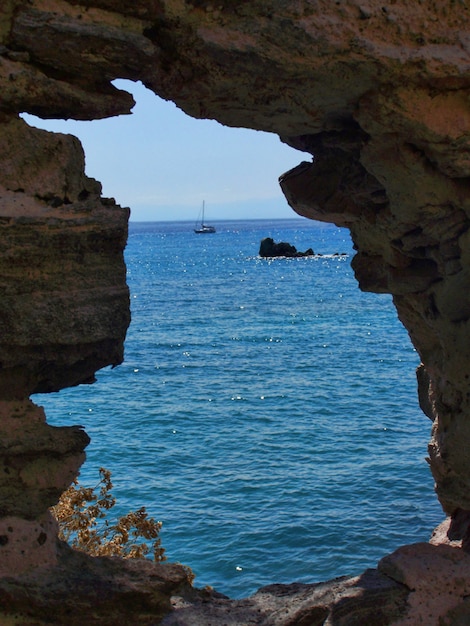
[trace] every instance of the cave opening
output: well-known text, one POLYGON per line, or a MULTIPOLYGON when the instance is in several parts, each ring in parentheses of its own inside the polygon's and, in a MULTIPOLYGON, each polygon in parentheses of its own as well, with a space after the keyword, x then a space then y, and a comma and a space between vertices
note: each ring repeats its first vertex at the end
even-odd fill
MULTIPOLYGON (((94 484, 100 464, 112 471, 121 510, 143 506, 164 523, 162 539, 169 558, 194 568, 197 586, 208 584, 233 597, 241 597, 270 582, 315 581, 362 570, 402 543, 425 540, 443 515, 432 493, 432 480, 424 460, 429 423, 418 409, 414 373, 418 358, 397 318, 390 296, 360 293, 349 265, 353 250, 346 230, 297 218, 280 195, 263 185, 258 197, 246 200, 245 189, 260 179, 260 164, 275 161, 266 175, 273 186, 281 172, 297 164, 302 154, 281 145, 282 158, 293 154, 292 162, 271 159, 278 138, 270 136, 265 158, 247 144, 236 157, 239 162, 251 154, 243 175, 236 171, 214 196, 210 186, 221 174, 215 167, 221 151, 231 152, 225 140, 216 139, 208 167, 199 151, 205 133, 197 137, 195 154, 190 156, 183 134, 169 170, 148 153, 129 192, 122 186, 143 144, 161 152, 148 130, 133 134, 133 144, 109 145, 107 137, 119 138, 122 119, 93 122, 96 153, 84 141, 88 174, 104 182, 104 195, 116 196, 118 203, 141 207, 141 220, 131 221, 126 257, 132 314, 123 366, 97 373, 98 383, 37 397, 36 402, 45 406, 49 422, 58 425, 82 423, 92 439, 81 480, 94 484), (318 254, 312 259, 261 261, 257 255, 260 236, 287 236, 299 249, 313 246, 318 254), (195 239, 191 225, 201 199, 213 207, 232 190, 240 193, 217 220, 216 239, 195 239), (178 216, 179 224, 152 226, 151 205, 175 200, 148 195, 147 180, 158 190, 161 174, 185 198, 166 215, 178 216), (181 209, 195 194, 184 186, 187 172, 203 164, 200 195, 188 213, 181 209), (109 186, 97 166, 107 162, 119 175, 109 186), (113 124, 96 142, 97 128, 113 124), (206 386, 208 369, 217 388, 206 386)), ((49 121, 43 125, 56 131, 74 126, 49 121)), ((175 142, 169 133, 165 147, 170 152, 175 142)))

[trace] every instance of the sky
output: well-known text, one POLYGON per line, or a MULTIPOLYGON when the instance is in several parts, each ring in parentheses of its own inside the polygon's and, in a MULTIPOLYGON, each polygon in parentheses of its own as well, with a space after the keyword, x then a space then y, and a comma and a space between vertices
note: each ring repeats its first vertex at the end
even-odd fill
POLYGON ((115 198, 118 203, 131 208, 131 221, 197 220, 204 199, 206 222, 224 219, 273 219, 298 217, 288 205, 279 187, 278 176, 310 157, 283 144, 276 135, 252 130, 228 128, 212 120, 197 120, 188 116, 172 103, 162 100, 140 84, 119 80, 115 85, 133 94, 136 103, 133 114, 89 122, 54 120, 42 120, 29 115, 23 115, 29 124, 52 131, 73 134, 81 140, 86 156, 86 174, 102 182, 104 196, 115 198))

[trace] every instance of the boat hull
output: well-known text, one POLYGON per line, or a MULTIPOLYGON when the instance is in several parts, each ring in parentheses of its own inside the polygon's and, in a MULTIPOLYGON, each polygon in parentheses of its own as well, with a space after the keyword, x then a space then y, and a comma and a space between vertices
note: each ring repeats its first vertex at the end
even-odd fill
POLYGON ((199 228, 195 228, 194 231, 197 234, 211 234, 216 232, 216 231, 215 227, 203 225, 199 228))

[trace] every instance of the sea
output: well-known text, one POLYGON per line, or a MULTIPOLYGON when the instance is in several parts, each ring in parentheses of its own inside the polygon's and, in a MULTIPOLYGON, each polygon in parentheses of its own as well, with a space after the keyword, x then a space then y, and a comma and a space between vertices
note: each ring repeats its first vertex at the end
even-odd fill
POLYGON ((268 583, 316 582, 340 576, 358 574, 401 545, 428 540, 433 528, 443 519, 426 459, 431 423, 418 407, 415 372, 420 360, 395 312, 390 296, 360 292, 350 265, 354 250, 347 230, 296 217, 288 220, 218 221, 215 234, 196 235, 190 222, 131 223, 126 256, 132 318, 125 345, 125 361, 120 367, 98 371, 96 383, 32 398, 45 408, 49 423, 56 425, 82 424, 91 438, 79 483, 91 487, 98 483, 100 466, 112 471, 117 516, 145 505, 148 514, 163 523, 161 538, 168 560, 191 566, 197 587, 208 585, 233 598, 245 597, 268 583), (264 236, 290 243, 300 251, 313 247, 314 257, 260 259, 259 246, 264 236))

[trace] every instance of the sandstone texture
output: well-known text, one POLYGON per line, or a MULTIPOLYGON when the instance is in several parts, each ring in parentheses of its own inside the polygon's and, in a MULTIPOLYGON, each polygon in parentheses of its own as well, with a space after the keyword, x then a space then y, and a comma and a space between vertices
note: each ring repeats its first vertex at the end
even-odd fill
POLYGON ((166 624, 396 624, 457 625, 470 623, 468 576, 470 512, 470 187, 470 6, 466 0, 390 0, 284 0, 241 2, 230 0, 2 0, 0 7, 0 273, 0 425, 1 439, 0 520, 1 618, 5 624, 65 623, 58 607, 68 594, 61 580, 72 582, 74 568, 90 572, 78 585, 80 605, 91 624, 157 623, 170 608, 169 595, 176 595, 166 624), (121 363, 129 310, 123 254, 127 233, 128 210, 101 196, 100 184, 84 174, 84 155, 76 138, 31 129, 18 114, 91 120, 131 112, 133 97, 112 85, 113 78, 137 79, 193 116, 276 133, 285 142, 306 154, 306 160, 279 179, 289 204, 300 215, 349 227, 357 253, 352 263, 361 289, 390 294, 423 362, 417 374, 420 406, 433 423, 428 457, 438 497, 448 518, 429 545, 408 546, 385 558, 376 571, 354 579, 344 579, 321 586, 269 587, 246 601, 233 602, 214 594, 190 591, 183 574, 161 569, 153 575, 144 563, 137 593, 132 566, 78 560, 57 543, 48 508, 73 478, 83 458, 87 437, 81 428, 52 430, 28 396, 92 381, 98 368, 121 363), (126 621, 109 622, 109 605, 98 598, 106 578, 113 606, 129 598, 126 621))
POLYGON ((183 567, 176 564, 153 563, 144 559, 123 559, 115 557, 89 557, 62 544, 56 551, 56 564, 52 567, 48 562, 19 574, 13 572, 0 578, 0 623, 4 626, 36 626, 40 625, 67 626, 98 626, 156 625, 171 610, 170 597, 188 586, 187 575, 183 567))

